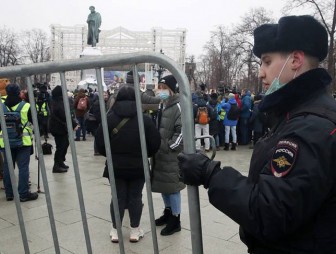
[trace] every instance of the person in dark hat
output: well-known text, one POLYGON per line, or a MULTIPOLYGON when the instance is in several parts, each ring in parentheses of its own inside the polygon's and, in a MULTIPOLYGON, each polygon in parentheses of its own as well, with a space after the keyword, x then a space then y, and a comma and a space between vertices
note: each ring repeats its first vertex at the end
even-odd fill
POLYGON ((178 156, 182 177, 185 183, 191 185, 204 185, 208 190, 209 200, 213 205, 240 225, 240 238, 247 245, 249 253, 257 254, 266 253, 336 253, 336 170, 336 157, 334 153, 336 146, 336 102, 327 91, 332 79, 324 68, 319 68, 319 63, 325 59, 328 51, 328 35, 324 26, 312 16, 283 16, 277 24, 264 24, 254 30, 254 43, 253 52, 261 61, 259 76, 266 89, 265 96, 259 104, 259 112, 266 112, 273 128, 255 144, 248 176, 242 175, 235 169, 226 165, 221 169, 220 162, 212 161, 201 153, 187 154, 182 153, 178 156))
MULTIPOLYGON (((34 200, 38 198, 37 192, 30 192, 29 185, 29 167, 31 151, 33 145, 32 140, 32 135, 33 131, 29 123, 32 123, 30 104, 21 100, 20 96, 20 87, 16 84, 8 84, 6 87, 6 92, 7 96, 4 102, 3 107, 4 111, 11 112, 18 112, 20 115, 20 124, 9 120, 10 116, 6 117, 6 124, 12 126, 10 128, 18 131, 12 132, 8 126, 7 131, 13 162, 16 162, 19 172, 18 190, 20 197, 20 201, 23 202, 34 200)), ((12 201, 14 197, 7 158, 4 155, 4 182, 6 197, 6 201, 12 201)), ((4 153, 5 142, 2 131, 0 131, 0 148, 2 153, 4 153)))
POLYGON ((153 192, 161 193, 164 202, 165 208, 162 216, 155 220, 156 226, 165 226, 161 231, 161 235, 170 235, 181 230, 180 220, 181 206, 181 195, 180 191, 185 188, 185 185, 180 181, 177 157, 178 152, 181 152, 183 148, 182 135, 181 112, 179 94, 176 93, 177 85, 177 81, 173 75, 169 75, 159 79, 159 96, 162 101, 157 119, 157 126, 160 132, 161 138, 161 145, 159 151, 156 153, 153 166, 152 189, 153 192))
MULTIPOLYGON (((54 156, 54 163, 52 173, 66 173, 69 167, 64 162, 66 158, 67 150, 69 146, 69 140, 66 120, 65 111, 61 86, 57 86, 52 90, 51 111, 50 120, 49 124, 50 128, 50 132, 54 137, 56 146, 56 150, 54 156)), ((72 119, 72 126, 75 131, 80 127, 74 119, 72 119)))

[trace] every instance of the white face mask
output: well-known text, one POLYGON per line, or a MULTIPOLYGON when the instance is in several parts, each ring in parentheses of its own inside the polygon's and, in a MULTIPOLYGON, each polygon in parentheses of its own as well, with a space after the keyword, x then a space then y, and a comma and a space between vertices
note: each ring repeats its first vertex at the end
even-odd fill
MULTIPOLYGON (((286 60, 278 76, 279 77, 274 78, 274 79, 270 86, 266 92, 265 95, 269 95, 278 90, 282 87, 288 83, 286 83, 284 84, 280 82, 280 77, 287 63, 291 56, 292 55, 289 55, 286 60)), ((296 69, 293 79, 296 77, 297 71, 296 69)))

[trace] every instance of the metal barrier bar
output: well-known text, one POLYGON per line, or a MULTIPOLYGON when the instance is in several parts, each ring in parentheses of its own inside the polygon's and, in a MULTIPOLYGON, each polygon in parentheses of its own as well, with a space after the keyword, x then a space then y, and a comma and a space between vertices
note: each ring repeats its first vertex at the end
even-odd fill
POLYGON ((98 83, 99 101, 101 116, 104 139, 105 147, 109 176, 111 192, 112 199, 117 229, 119 244, 120 253, 123 254, 125 253, 124 246, 122 231, 122 227, 121 222, 118 202, 116 186, 115 182, 114 171, 112 162, 112 158, 110 142, 110 137, 108 128, 107 121, 106 111, 103 99, 103 89, 102 80, 101 69, 96 68, 96 75, 98 83))
POLYGON ((54 243, 55 253, 59 254, 60 250, 59 245, 54 216, 50 195, 49 187, 47 177, 44 158, 41 146, 41 141, 37 115, 36 105, 34 97, 31 79, 30 77, 26 77, 26 80, 28 88, 28 93, 30 105, 30 110, 31 110, 34 129, 35 137, 35 141, 37 145, 37 151, 36 151, 39 162, 38 164, 39 166, 38 170, 41 170, 42 178, 45 194, 46 201, 51 229, 54 243))
MULTIPOLYGON (((146 62, 158 64, 169 70, 174 76, 179 84, 180 92, 180 101, 182 109, 181 115, 182 121, 182 128, 184 147, 184 152, 189 153, 195 152, 195 148, 192 105, 190 90, 188 84, 188 80, 185 74, 178 66, 175 62, 166 56, 158 53, 151 53, 136 53, 109 55, 71 60, 42 63, 1 68, 0 71, 0 76, 5 77, 28 76, 38 73, 43 74, 68 71, 108 67, 116 65, 132 65, 146 62)), ((200 210, 199 195, 198 187, 192 186, 187 186, 189 210, 192 247, 193 254, 203 253, 203 247, 200 210)), ((102 114, 102 122, 104 131, 105 143, 106 148, 109 149, 109 141, 105 139, 108 136, 106 119, 102 114)), ((111 158, 108 158, 108 167, 110 176, 113 176, 113 172, 111 158)), ((62 87, 63 89, 63 95, 65 98, 65 80, 63 75, 62 87)), ((69 111, 67 111, 67 124, 69 129, 69 111)), ((74 158, 74 163, 77 163, 77 171, 78 169, 78 163, 74 158)), ((119 240, 123 240, 120 236, 118 231, 119 240)), ((100 101, 100 108, 103 109, 102 104, 100 101)), ((99 86, 102 85, 101 80, 99 86)), ((72 139, 70 143, 74 141, 72 139)))
POLYGON ((154 253, 156 254, 159 253, 158 246, 154 212, 152 195, 151 186, 150 173, 148 163, 147 145, 146 145, 144 125, 143 119, 142 114, 143 116, 142 108, 140 90, 138 73, 136 64, 135 66, 134 64, 133 71, 134 85, 136 100, 137 115, 139 128, 140 137, 142 154, 144 169, 145 178, 146 184, 147 196, 149 212, 151 225, 151 229, 153 242, 154 253))
POLYGON ((62 89, 63 102, 65 107, 66 122, 67 122, 68 137, 70 141, 70 144, 73 162, 75 176, 77 191, 79 202, 82 220, 85 238, 86 242, 87 252, 90 254, 92 254, 92 250, 89 233, 86 214, 82 189, 78 164, 76 148, 74 142, 74 140, 72 124, 70 112, 69 102, 67 94, 67 89, 66 85, 65 74, 64 72, 60 72, 60 74, 62 89))
POLYGON ((9 142, 7 129, 5 121, 3 106, 2 100, 0 98, 0 120, 2 132, 5 151, 6 158, 9 170, 10 178, 12 186, 17 213, 20 226, 21 235, 23 242, 23 246, 26 254, 29 254, 29 248, 27 236, 21 207, 20 203, 20 199, 16 182, 16 178, 14 172, 14 165, 9 142))

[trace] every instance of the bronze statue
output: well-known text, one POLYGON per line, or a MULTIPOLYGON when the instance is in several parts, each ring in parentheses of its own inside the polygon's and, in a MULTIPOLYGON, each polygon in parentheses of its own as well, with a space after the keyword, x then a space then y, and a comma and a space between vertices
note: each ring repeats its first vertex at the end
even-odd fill
POLYGON ((92 47, 95 47, 99 40, 99 35, 100 31, 99 29, 101 25, 101 16, 97 11, 96 13, 95 8, 94 6, 90 6, 89 9, 91 12, 88 16, 87 20, 88 26, 88 30, 87 43, 88 45, 92 45, 92 47))

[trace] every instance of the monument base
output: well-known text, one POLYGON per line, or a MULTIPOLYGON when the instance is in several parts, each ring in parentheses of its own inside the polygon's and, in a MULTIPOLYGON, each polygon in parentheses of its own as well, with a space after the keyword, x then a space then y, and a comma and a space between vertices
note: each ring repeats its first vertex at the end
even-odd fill
MULTIPOLYGON (((97 90, 97 83, 96 70, 94 69, 86 69, 81 71, 81 81, 78 83, 77 88, 81 88, 86 89, 90 88, 94 91, 95 90, 97 90)), ((98 56, 102 56, 103 55, 101 51, 98 47, 86 47, 84 49, 80 55, 80 58, 86 58, 98 56)), ((104 81, 104 69, 102 68, 103 87, 104 91, 108 91, 106 85, 104 81)))

